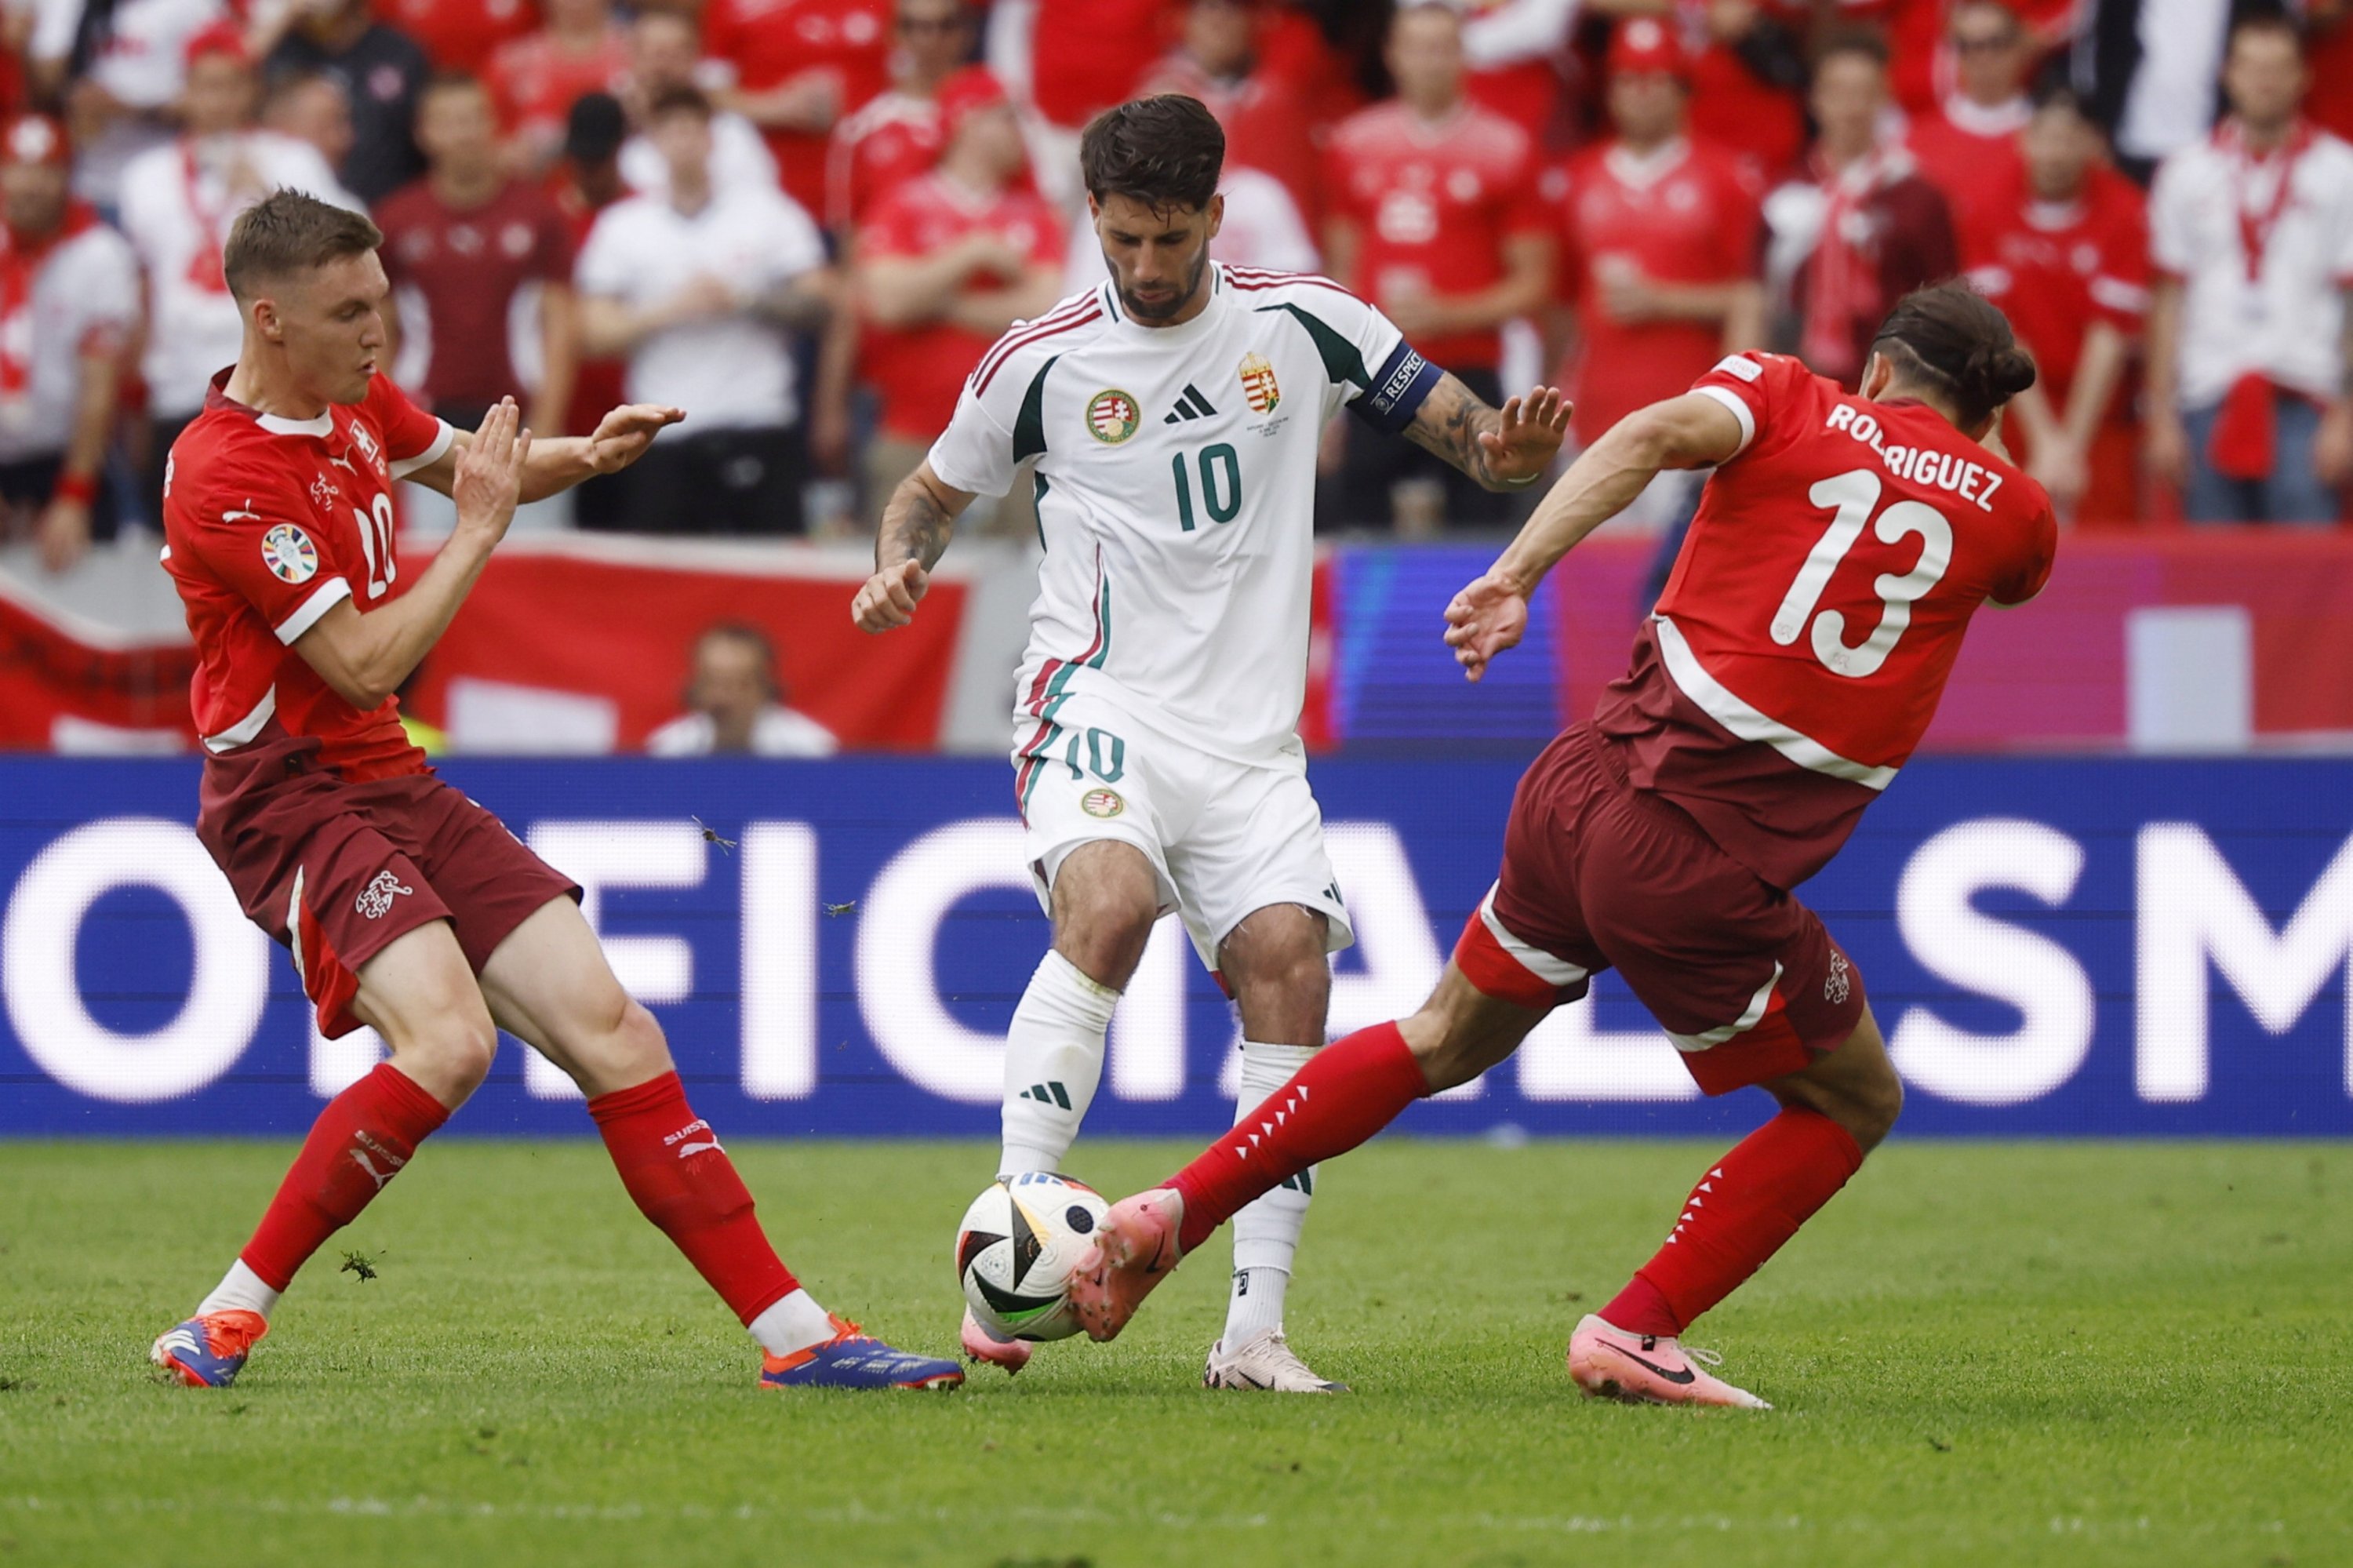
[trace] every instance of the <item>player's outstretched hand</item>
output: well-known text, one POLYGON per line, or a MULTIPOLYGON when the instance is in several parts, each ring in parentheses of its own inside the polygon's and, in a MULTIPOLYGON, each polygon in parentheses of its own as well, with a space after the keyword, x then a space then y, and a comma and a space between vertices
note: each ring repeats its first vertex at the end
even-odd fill
POLYGON ((1516 485, 1529 483, 1542 475, 1560 449, 1567 429, 1572 405, 1557 388, 1538 387, 1525 397, 1508 398, 1501 411, 1498 429, 1481 432, 1477 438, 1490 473, 1497 481, 1516 485))
POLYGON ((1489 662, 1500 652, 1519 643, 1525 632, 1528 613, 1527 601, 1519 585, 1491 571, 1465 587, 1451 599, 1445 612, 1449 626, 1444 637, 1471 682, 1479 682, 1489 662))
POLYGON ((533 439, 532 431, 521 428, 521 413, 511 396, 491 408, 458 460, 451 492, 460 526, 489 530, 493 542, 504 535, 519 501, 522 482, 533 439))
POLYGON ((649 449, 656 434, 664 427, 682 421, 686 414, 674 407, 633 404, 617 407, 606 414, 589 439, 591 458, 596 473, 613 473, 632 464, 649 449))
POLYGON ((852 612, 855 624, 871 635, 912 623, 918 602, 928 589, 928 574, 920 563, 912 558, 875 572, 860 590, 853 602, 852 612))

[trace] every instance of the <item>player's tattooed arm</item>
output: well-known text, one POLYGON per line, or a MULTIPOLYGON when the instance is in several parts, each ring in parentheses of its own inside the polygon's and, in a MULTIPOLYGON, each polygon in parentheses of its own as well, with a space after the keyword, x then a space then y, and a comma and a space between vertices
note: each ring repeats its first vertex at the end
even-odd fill
POLYGON ((1567 429, 1571 405, 1556 388, 1538 387, 1524 397, 1512 397, 1501 410, 1487 405, 1456 376, 1446 373, 1426 397, 1405 432, 1407 439, 1451 463, 1489 491, 1522 489, 1539 479, 1559 449, 1567 429))
POLYGON ((876 542, 876 571, 853 599, 853 621, 868 633, 877 633, 911 623, 918 602, 927 590, 929 573, 948 546, 955 519, 974 497, 940 481, 926 461, 898 486, 885 510, 876 542))

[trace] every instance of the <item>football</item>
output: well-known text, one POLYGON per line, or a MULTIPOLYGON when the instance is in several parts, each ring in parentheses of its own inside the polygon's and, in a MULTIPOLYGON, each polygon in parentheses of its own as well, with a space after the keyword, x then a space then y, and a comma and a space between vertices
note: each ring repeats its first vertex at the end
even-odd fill
POLYGON ((976 1319, 1002 1337, 1038 1341, 1060 1340, 1080 1331, 1068 1308, 1064 1287, 1108 1208, 1105 1199, 1087 1185, 1062 1174, 1033 1172, 998 1180, 974 1200, 960 1224, 954 1250, 960 1284, 976 1319))

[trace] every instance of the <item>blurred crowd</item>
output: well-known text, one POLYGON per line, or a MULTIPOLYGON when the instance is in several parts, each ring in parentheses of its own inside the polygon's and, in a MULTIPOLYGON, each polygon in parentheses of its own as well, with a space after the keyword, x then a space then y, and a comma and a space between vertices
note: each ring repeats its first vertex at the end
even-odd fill
MULTIPOLYGON (((580 431, 624 397, 690 409, 638 467, 579 493, 576 525, 644 533, 854 535, 945 424, 965 374, 997 333, 1103 275, 1075 175, 1078 131, 1096 111, 1143 91, 1198 96, 1229 132, 1221 260, 1330 273, 1382 306, 1424 352, 1492 400, 1543 378, 1572 390, 1577 443, 1738 348, 1775 347, 1852 380, 1886 306, 1915 285, 1963 272, 2008 310, 2042 373, 2006 421, 2005 440, 2081 526, 2134 527, 2162 520, 2333 523, 2353 469, 2346 295, 2353 279, 2353 0, 2285 12, 2247 0, 0 0, 0 537, 36 540, 52 570, 122 530, 153 526, 170 444, 239 344, 219 249, 237 211, 280 185, 372 213, 396 292, 388 363, 412 393, 459 425, 513 393, 539 431, 580 431)), ((1505 504, 1409 447, 1335 432, 1317 525, 1420 533, 1506 522, 1505 504)), ((1691 502, 1687 480, 1645 497, 1635 521, 1670 529, 1691 502)), ((1018 496, 982 526, 1025 530, 1018 496)))

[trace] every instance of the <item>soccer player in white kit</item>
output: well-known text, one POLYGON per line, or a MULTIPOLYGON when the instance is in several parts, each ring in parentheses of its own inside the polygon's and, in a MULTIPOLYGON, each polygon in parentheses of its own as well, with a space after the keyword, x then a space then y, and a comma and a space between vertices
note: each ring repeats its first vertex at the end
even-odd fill
MULTIPOLYGON (((1243 1029, 1240 1112, 1250 1112, 1324 1044, 1331 953, 1353 940, 1296 732, 1307 665, 1316 451, 1324 424, 1342 408, 1440 454, 1493 490, 1534 483, 1559 449, 1569 408, 1546 387, 1496 411, 1413 351, 1384 314, 1325 278, 1213 264, 1208 248, 1222 219, 1223 132, 1198 100, 1162 94, 1105 111, 1084 132, 1081 160, 1111 280, 1008 332, 972 371, 950 426, 888 504, 877 545, 877 571, 855 599, 853 618, 871 633, 909 623, 961 510, 977 494, 1004 495, 1031 457, 1044 560, 1015 696, 1013 764, 1029 864, 1054 929, 1053 946, 1029 980, 1008 1033, 1000 1175, 1059 1169, 1098 1086, 1112 1012, 1162 914, 1179 911, 1198 952, 1236 1001, 1243 1029)), ((1210 1387, 1336 1393, 1288 1347, 1282 1304, 1314 1181, 1311 1171, 1235 1215, 1235 1277, 1229 1319, 1203 1372, 1210 1387)), ((962 1338, 967 1353, 1018 1372, 1031 1346, 993 1340, 967 1312, 962 1338)))

